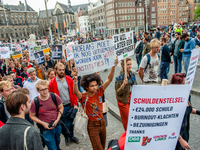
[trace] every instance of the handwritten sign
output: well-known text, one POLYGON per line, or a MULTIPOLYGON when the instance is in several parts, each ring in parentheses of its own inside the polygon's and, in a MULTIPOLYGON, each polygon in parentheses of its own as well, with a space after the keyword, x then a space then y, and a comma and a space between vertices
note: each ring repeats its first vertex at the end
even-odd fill
POLYGON ((6 58, 10 58, 10 54, 9 47, 0 47, 0 52, 1 58, 6 59, 6 58))
POLYGON ((34 51, 35 44, 34 43, 30 43, 28 46, 29 52, 29 58, 30 62, 31 60, 35 60, 34 51))
POLYGON ((190 62, 187 73, 185 84, 187 85, 191 85, 191 89, 192 87, 195 75, 198 62, 199 56, 200 48, 199 48, 197 49, 192 50, 191 56, 190 58, 190 62))
POLYGON ((40 46, 36 46, 33 48, 34 52, 36 52, 41 51, 41 47, 40 46))
POLYGON ((95 72, 110 68, 114 65, 115 59, 116 57, 115 50, 114 48, 112 39, 110 40, 98 41, 96 42, 78 45, 73 45, 72 48, 74 56, 75 63, 78 71, 79 76, 80 75, 84 75, 91 74, 95 72))
POLYGON ((127 127, 127 132, 125 146, 125 150, 129 150, 133 149, 140 150, 174 150, 176 146, 179 135, 180 130, 185 112, 189 96, 190 89, 189 85, 162 86, 148 86, 138 85, 132 87, 132 91, 131 100, 129 111, 129 115, 127 127))
POLYGON ((68 43, 65 47, 65 56, 67 59, 67 61, 73 59, 74 58, 72 50, 72 46, 74 45, 74 42, 72 42, 68 43))
POLYGON ((116 54, 118 57, 118 59, 119 61, 125 59, 123 58, 129 57, 134 54, 134 45, 133 32, 131 31, 132 32, 127 32, 122 34, 114 35, 113 38, 114 45, 116 53, 116 54))

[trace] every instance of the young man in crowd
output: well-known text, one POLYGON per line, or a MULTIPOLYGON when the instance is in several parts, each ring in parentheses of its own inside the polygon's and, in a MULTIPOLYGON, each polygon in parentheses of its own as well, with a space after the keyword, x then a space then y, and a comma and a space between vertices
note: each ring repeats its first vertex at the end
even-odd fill
POLYGON ((37 65, 37 63, 35 63, 36 75, 39 79, 44 80, 46 79, 46 75, 47 75, 45 67, 42 65, 37 65))
POLYGON ((24 84, 23 87, 28 89, 30 93, 29 96, 31 100, 32 101, 35 97, 39 96, 39 93, 37 91, 35 86, 38 81, 40 80, 36 75, 36 69, 32 67, 27 70, 29 71, 27 71, 30 77, 28 79, 24 84))
MULTIPOLYGON (((26 59, 28 58, 23 58, 22 64, 26 64, 28 69, 32 67, 33 65, 26 59)), ((23 68, 21 68, 21 72, 23 72, 23 68)))
POLYGON ((65 66, 61 63, 57 63, 55 67, 56 72, 57 76, 56 76, 50 81, 49 86, 49 92, 52 92, 57 94, 62 99, 62 103, 64 107, 64 111, 61 120, 62 118, 62 120, 68 128, 70 132, 70 134, 68 138, 66 136, 65 142, 67 146, 69 143, 69 139, 70 137, 70 141, 75 143, 79 143, 79 140, 75 137, 74 136, 74 127, 73 120, 68 117, 65 116, 66 112, 72 110, 70 109, 75 109, 79 108, 77 106, 78 100, 73 91, 73 85, 74 87, 73 80, 71 77, 65 75, 65 66))
POLYGON ((184 42, 181 38, 181 34, 178 32, 176 32, 175 35, 176 40, 174 42, 172 49, 172 53, 174 62, 175 74, 177 73, 181 73, 182 69, 182 52, 179 52, 181 51, 179 50, 184 48, 185 40, 184 42))
POLYGON ((183 33, 181 37, 181 40, 182 38, 185 42, 184 49, 180 49, 180 52, 182 52, 182 58, 184 66, 184 68, 187 75, 188 67, 190 62, 191 52, 195 47, 195 41, 190 37, 189 36, 187 33, 183 33))
POLYGON ((0 149, 5 150, 12 150, 21 149, 21 150, 26 148, 27 150, 43 150, 42 141, 41 143, 41 138, 36 128, 32 126, 29 122, 25 120, 25 115, 28 114, 31 106, 30 101, 29 95, 29 91, 26 89, 18 89, 9 94, 7 98, 6 103, 6 107, 8 111, 11 116, 4 126, 0 129, 0 149), (27 147, 28 148, 24 147, 24 136, 26 130, 26 139, 25 137, 27 147))
POLYGON ((150 46, 151 50, 148 54, 143 57, 140 65, 139 71, 138 73, 141 79, 144 84, 150 84, 157 83, 158 81, 158 73, 160 62, 160 58, 158 57, 161 57, 157 54, 159 51, 160 45, 160 41, 156 40, 158 39, 154 39, 150 42, 150 46))
POLYGON ((30 77, 27 71, 28 67, 27 69, 27 64, 22 64, 22 66, 23 72, 19 75, 23 78, 29 78, 30 77))
POLYGON ((58 95, 54 94, 57 102, 57 107, 56 105, 53 100, 53 98, 49 92, 48 89, 48 81, 46 80, 41 80, 37 82, 36 87, 39 94, 40 92, 40 94, 37 98, 39 102, 39 109, 37 113, 36 110, 37 112, 36 107, 35 100, 31 102, 30 118, 37 123, 41 133, 43 136, 45 143, 47 146, 49 150, 60 150, 60 135, 62 131, 62 128, 60 123, 60 119, 63 113, 63 107, 61 98, 58 95), (39 115, 37 117, 36 113, 37 114, 39 115))
POLYGON ((8 81, 1 81, 0 84, 0 91, 1 95, 0 102, 0 121, 4 123, 5 124, 10 117, 9 111, 8 113, 5 103, 5 102, 8 96, 12 91, 13 89, 10 82, 8 81))
POLYGON ((171 59, 170 51, 167 45, 166 44, 166 40, 167 42, 166 38, 162 37, 161 40, 161 45, 163 46, 162 51, 161 61, 160 70, 160 77, 162 82, 162 79, 168 79, 167 75, 168 73, 168 71, 167 71, 171 62, 172 64, 173 62, 171 59))
POLYGON ((1 79, 4 81, 9 81, 11 84, 13 90, 21 88, 19 85, 15 85, 14 82, 13 77, 10 75, 6 75, 8 76, 5 76, 1 79))
POLYGON ((9 74, 13 79, 14 83, 14 85, 17 85, 21 87, 22 89, 23 85, 24 84, 22 84, 24 80, 25 79, 20 76, 16 76, 16 75, 17 74, 12 71, 10 71, 9 74))
POLYGON ((143 50, 142 55, 144 56, 148 53, 149 53, 151 49, 150 48, 150 43, 149 43, 147 38, 144 38, 143 41, 144 45, 143 46, 143 50))
POLYGON ((156 29, 156 33, 154 37, 154 38, 160 40, 160 29, 158 28, 156 29))
POLYGON ((45 66, 47 71, 48 69, 49 68, 53 68, 53 61, 50 57, 49 55, 45 55, 45 66))
POLYGON ((138 35, 137 38, 137 42, 135 46, 135 50, 136 58, 138 66, 137 72, 138 71, 141 61, 142 57, 143 47, 144 44, 141 39, 140 35, 138 35))
POLYGON ((10 61, 10 65, 9 63, 10 68, 8 68, 8 73, 9 75, 11 71, 15 73, 16 73, 17 76, 21 76, 20 75, 19 69, 15 67, 15 65, 13 61, 10 61))

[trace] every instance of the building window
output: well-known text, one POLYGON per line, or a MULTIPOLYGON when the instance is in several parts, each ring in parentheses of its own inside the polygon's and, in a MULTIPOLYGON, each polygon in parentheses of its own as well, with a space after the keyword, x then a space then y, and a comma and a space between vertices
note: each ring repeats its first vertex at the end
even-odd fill
POLYGON ((126 2, 124 2, 124 7, 126 7, 126 2))
POLYGON ((152 7, 152 12, 155 12, 155 7, 152 7))
POLYGON ((151 18, 156 18, 156 14, 154 12, 152 15, 151 13, 151 18))
POLYGON ((13 18, 13 24, 15 24, 15 20, 13 18))

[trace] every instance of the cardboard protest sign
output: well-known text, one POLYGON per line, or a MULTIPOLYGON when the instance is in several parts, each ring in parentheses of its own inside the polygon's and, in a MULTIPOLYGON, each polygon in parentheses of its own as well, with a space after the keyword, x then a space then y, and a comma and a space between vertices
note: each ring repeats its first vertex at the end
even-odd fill
POLYGON ((198 62, 199 56, 200 48, 199 48, 197 49, 192 50, 191 57, 190 56, 190 61, 187 73, 185 84, 187 85, 191 85, 191 89, 192 87, 195 75, 198 62))
POLYGON ((35 60, 34 51, 35 44, 34 43, 30 43, 28 47, 29 51, 29 58, 30 62, 31 60, 35 60))
POLYGON ((34 52, 36 52, 41 51, 41 47, 40 46, 36 46, 33 48, 34 52))
POLYGON ((39 52, 35 52, 34 54, 37 65, 40 65, 45 63, 45 59, 44 56, 43 51, 37 51, 39 52))
POLYGON ((78 45, 73 45, 72 48, 74 56, 74 58, 77 70, 79 75, 84 75, 91 74, 95 72, 110 68, 114 65, 116 56, 114 48, 112 39, 109 40, 99 41, 91 43, 84 44, 78 45))
POLYGON ((4 44, 0 44, 0 47, 8 47, 10 52, 11 50, 11 43, 2 43, 4 44))
POLYGON ((10 52, 9 47, 0 47, 0 52, 1 58, 6 59, 6 58, 10 58, 10 52))
POLYGON ((134 45, 133 32, 131 31, 132 32, 128 32, 116 35, 113 35, 114 46, 115 48, 116 54, 118 57, 118 59, 119 61, 125 59, 123 58, 129 57, 134 54, 134 45))
POLYGON ((48 41, 45 39, 41 39, 43 40, 37 40, 36 43, 37 46, 46 45, 47 44, 48 46, 48 41))
POLYGON ((62 45, 52 45, 52 58, 55 59, 62 59, 62 52, 63 48, 62 45))
POLYGON ((67 61, 73 59, 74 58, 72 50, 72 46, 74 45, 74 42, 72 42, 68 43, 65 47, 65 56, 67 59, 67 61))
POLYGON ((45 44, 41 45, 41 48, 44 54, 45 55, 49 55, 49 48, 48 44, 45 44))
POLYGON ((13 59, 22 57, 22 50, 20 44, 15 43, 17 44, 12 44, 11 50, 12 56, 13 59))
POLYGON ((134 149, 139 150, 174 150, 178 139, 180 130, 185 112, 189 96, 190 90, 190 86, 188 85, 159 86, 150 86, 138 85, 136 86, 132 86, 132 91, 127 128, 127 132, 125 146, 125 150, 131 150, 134 146, 134 149))

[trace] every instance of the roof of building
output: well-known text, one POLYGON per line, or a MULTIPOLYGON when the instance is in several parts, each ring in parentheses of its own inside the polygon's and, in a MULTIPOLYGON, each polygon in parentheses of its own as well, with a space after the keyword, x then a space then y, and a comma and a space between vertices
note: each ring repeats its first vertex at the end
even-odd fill
POLYGON ((60 3, 59 1, 58 3, 63 9, 65 11, 70 12, 68 13, 73 13, 74 12, 73 9, 68 6, 68 5, 60 3), (67 10, 68 10, 69 11, 67 11, 67 10))
MULTIPOLYGON (((39 19, 46 18, 47 18, 46 11, 47 10, 40 10, 39 13, 39 19)), ((49 9, 48 12, 49 18, 53 17, 52 16, 53 10, 55 9, 49 9)))
POLYGON ((84 11, 88 12, 88 7, 90 4, 89 3, 85 3, 85 4, 76 5, 72 6, 73 10, 76 11, 80 8, 83 8, 80 10, 86 10, 84 11))
POLYGON ((5 5, 5 8, 9 9, 10 11, 36 11, 33 9, 27 4, 26 6, 24 5, 5 5), (27 10, 25 10, 25 9, 26 9, 27 10))

